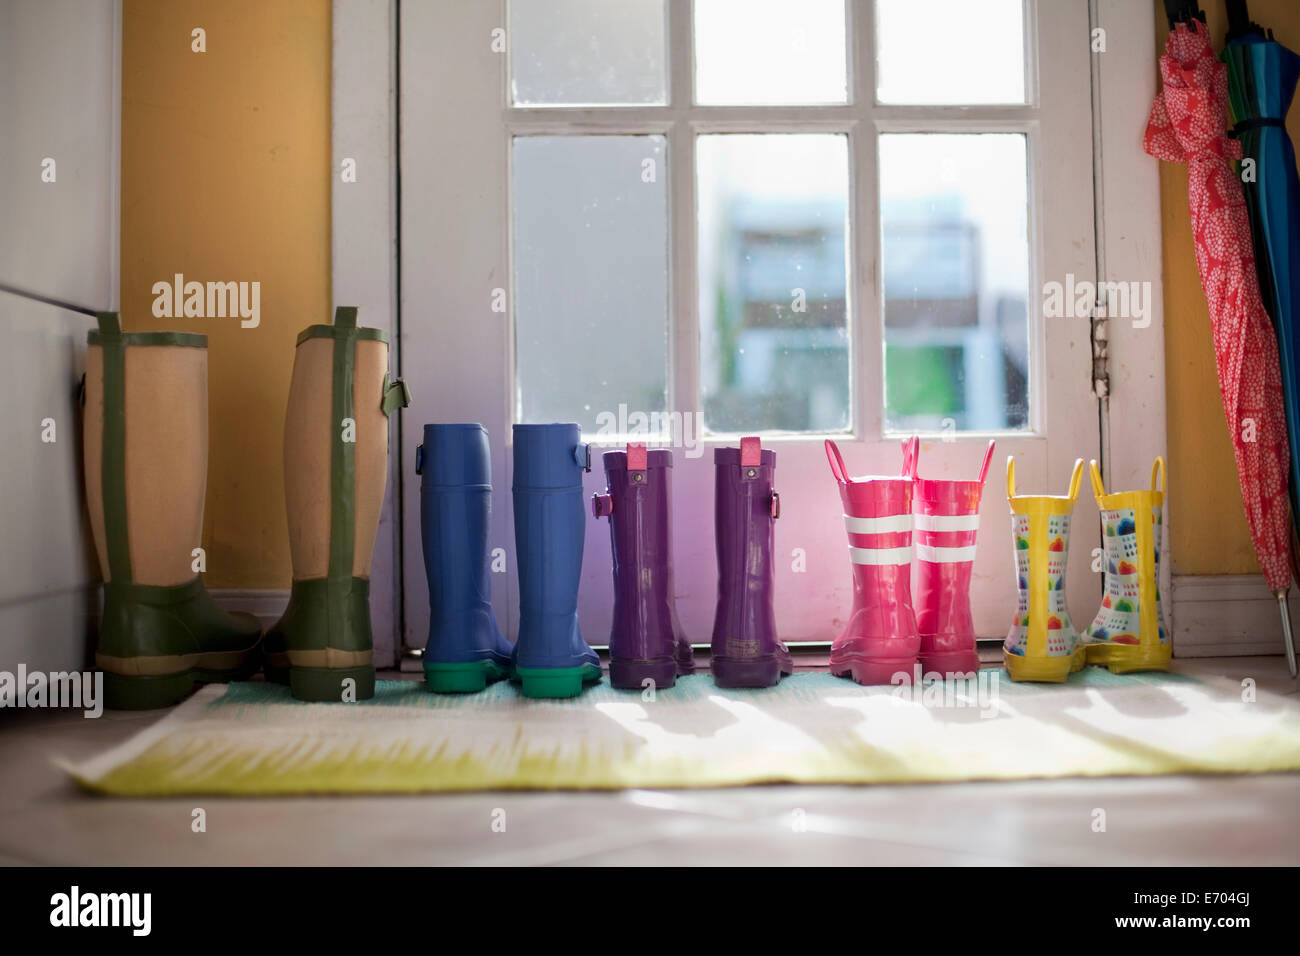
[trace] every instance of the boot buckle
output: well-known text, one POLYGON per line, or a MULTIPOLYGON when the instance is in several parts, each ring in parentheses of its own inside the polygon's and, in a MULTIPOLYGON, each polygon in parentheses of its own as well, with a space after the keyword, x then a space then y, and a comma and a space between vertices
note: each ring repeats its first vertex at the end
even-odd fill
POLYGON ((780 496, 778 492, 773 490, 770 501, 770 514, 773 519, 779 519, 781 513, 780 496))
POLYGON ((611 515, 613 511, 612 495, 608 494, 593 493, 592 498, 592 511, 594 518, 598 518, 611 515))

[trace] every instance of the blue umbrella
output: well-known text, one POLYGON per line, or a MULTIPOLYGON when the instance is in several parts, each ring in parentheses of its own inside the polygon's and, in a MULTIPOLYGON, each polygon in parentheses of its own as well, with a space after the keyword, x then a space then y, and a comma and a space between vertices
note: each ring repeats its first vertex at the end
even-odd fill
MULTIPOLYGON (((1300 184, 1293 145, 1283 125, 1300 77, 1300 56, 1279 44, 1248 18, 1245 0, 1224 0, 1229 22, 1227 43, 1220 57, 1228 68, 1230 110, 1236 136, 1243 146, 1243 160, 1254 160, 1253 177, 1243 168, 1243 183, 1250 221, 1261 298, 1272 319, 1278 340, 1286 416, 1291 448, 1291 499, 1293 516, 1300 516, 1300 378, 1300 228, 1300 184)), ((1293 678, 1297 672, 1294 648, 1287 640, 1288 662, 1293 678)))

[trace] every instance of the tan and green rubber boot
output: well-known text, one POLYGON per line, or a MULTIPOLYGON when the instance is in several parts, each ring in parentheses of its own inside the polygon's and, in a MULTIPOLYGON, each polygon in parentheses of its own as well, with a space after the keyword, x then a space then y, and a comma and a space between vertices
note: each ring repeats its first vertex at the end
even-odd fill
POLYGON ((322 702, 348 702, 373 697, 375 682, 369 600, 370 563, 387 479, 388 414, 410 402, 404 383, 389 380, 387 339, 381 330, 356 327, 356 307, 339 307, 333 325, 312 325, 299 334, 285 423, 284 468, 293 575, 290 603, 282 619, 266 634, 265 671, 269 680, 288 684, 295 699, 322 702))
POLYGON ((116 313, 102 313, 89 337, 85 383, 84 462, 88 508, 104 584, 104 606, 96 652, 96 666, 104 672, 106 706, 113 709, 147 709, 171 705, 183 699, 197 683, 238 680, 252 675, 260 664, 260 623, 250 615, 229 615, 215 605, 193 567, 194 551, 201 539, 208 448, 206 336, 169 332, 122 333, 116 313))

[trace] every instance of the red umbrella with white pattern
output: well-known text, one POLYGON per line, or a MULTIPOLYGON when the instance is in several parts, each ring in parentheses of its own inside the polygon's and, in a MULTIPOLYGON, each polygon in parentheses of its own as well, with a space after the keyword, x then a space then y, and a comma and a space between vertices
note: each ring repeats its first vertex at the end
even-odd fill
POLYGON ((1276 337, 1259 292, 1247 207, 1233 161, 1241 157, 1241 145, 1227 135, 1228 70, 1215 56, 1205 24, 1194 19, 1173 27, 1160 60, 1162 88, 1154 100, 1144 140, 1145 151, 1159 159, 1187 164, 1190 214, 1198 269, 1212 324, 1219 387, 1232 440, 1243 501, 1257 558, 1269 588, 1280 600, 1289 663, 1295 674, 1295 660, 1285 596, 1291 580, 1290 557, 1291 540, 1288 495, 1289 451, 1276 337))

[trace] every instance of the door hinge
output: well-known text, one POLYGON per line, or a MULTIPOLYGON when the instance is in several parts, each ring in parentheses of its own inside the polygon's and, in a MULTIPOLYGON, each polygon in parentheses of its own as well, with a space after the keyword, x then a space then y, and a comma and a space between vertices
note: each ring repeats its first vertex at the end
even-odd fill
POLYGON ((1110 365, 1109 356, 1107 304, 1104 291, 1100 291, 1094 304, 1090 320, 1090 334, 1092 365, 1092 391, 1099 400, 1108 399, 1110 365))

